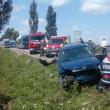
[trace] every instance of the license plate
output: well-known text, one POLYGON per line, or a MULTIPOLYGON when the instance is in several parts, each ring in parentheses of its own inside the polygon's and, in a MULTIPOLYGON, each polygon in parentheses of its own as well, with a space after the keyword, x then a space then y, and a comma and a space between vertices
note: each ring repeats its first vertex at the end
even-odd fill
POLYGON ((51 54, 55 55, 57 53, 53 52, 51 54))

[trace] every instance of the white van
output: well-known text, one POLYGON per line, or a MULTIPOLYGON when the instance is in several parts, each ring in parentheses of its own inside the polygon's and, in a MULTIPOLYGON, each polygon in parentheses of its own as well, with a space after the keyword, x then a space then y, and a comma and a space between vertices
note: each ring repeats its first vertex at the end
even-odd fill
POLYGON ((3 39, 3 46, 6 48, 10 48, 11 46, 11 44, 10 39, 3 39))

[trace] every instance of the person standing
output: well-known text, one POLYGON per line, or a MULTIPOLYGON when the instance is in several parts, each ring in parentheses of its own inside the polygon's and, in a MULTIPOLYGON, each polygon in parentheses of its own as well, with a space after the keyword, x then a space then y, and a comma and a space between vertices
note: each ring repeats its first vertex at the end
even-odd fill
POLYGON ((92 53, 94 53, 94 48, 95 46, 91 39, 89 39, 88 44, 88 46, 92 53))
POLYGON ((106 45, 107 47, 107 42, 105 38, 103 38, 101 42, 102 52, 102 53, 105 57, 107 54, 107 50, 106 45))
POLYGON ((79 38, 79 43, 85 44, 84 40, 82 39, 84 38, 79 38))

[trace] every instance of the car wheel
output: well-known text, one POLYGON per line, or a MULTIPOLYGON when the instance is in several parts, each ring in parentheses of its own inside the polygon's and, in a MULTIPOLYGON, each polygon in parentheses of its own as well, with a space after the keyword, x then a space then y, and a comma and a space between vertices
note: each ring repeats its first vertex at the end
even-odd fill
POLYGON ((43 55, 41 51, 40 56, 41 58, 43 55))
POLYGON ((59 80, 60 84, 66 92, 67 91, 69 90, 69 86, 67 81, 65 80, 64 76, 59 76, 59 80))
POLYGON ((46 56, 48 59, 50 55, 46 54, 46 56))
POLYGON ((96 88, 99 93, 100 91, 100 93, 104 91, 104 88, 101 86, 97 86, 96 88))
POLYGON ((31 52, 30 50, 30 54, 33 54, 32 50, 31 52))
POLYGON ((101 85, 100 81, 96 86, 97 91, 100 92, 100 93, 105 91, 106 89, 106 87, 101 85))

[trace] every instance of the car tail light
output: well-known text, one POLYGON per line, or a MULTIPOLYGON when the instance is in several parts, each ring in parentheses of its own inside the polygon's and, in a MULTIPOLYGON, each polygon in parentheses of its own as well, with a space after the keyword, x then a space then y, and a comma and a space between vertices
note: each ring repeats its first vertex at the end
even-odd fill
POLYGON ((48 43, 48 40, 46 38, 45 42, 48 43))
POLYGON ((110 75, 106 74, 107 75, 103 75, 103 78, 110 78, 110 75))
POLYGON ((107 60, 110 61, 110 55, 107 55, 107 60))
POLYGON ((48 48, 48 46, 49 48, 48 43, 46 47, 48 48))
POLYGON ((62 44, 59 46, 62 47, 64 45, 62 44))

